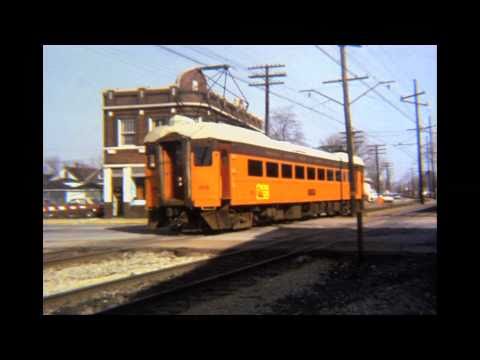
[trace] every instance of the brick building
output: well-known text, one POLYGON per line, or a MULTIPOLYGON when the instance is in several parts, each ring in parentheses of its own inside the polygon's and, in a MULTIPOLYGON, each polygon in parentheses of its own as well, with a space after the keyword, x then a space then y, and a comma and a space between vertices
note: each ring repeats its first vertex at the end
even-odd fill
POLYGON ((246 111, 243 101, 233 103, 209 90, 206 78, 201 68, 193 68, 182 73, 172 85, 162 88, 147 88, 107 90, 103 92, 103 113, 104 145, 103 149, 104 165, 103 169, 105 216, 146 217, 144 194, 145 166, 145 149, 143 142, 145 135, 154 127, 167 124, 171 116, 178 114, 190 117, 198 121, 222 122, 258 130, 263 129, 263 120, 246 111))

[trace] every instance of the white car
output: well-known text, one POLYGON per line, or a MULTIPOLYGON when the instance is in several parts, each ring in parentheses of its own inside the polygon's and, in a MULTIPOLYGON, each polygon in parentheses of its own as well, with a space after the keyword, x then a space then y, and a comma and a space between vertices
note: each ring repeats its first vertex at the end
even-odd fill
POLYGON ((382 197, 383 201, 386 202, 394 202, 394 197, 390 194, 383 194, 382 197))

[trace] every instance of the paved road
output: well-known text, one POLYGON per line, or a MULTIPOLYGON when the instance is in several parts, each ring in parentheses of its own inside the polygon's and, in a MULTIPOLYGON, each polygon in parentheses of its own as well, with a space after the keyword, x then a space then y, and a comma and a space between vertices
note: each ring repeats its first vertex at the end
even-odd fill
MULTIPOLYGON (((54 251, 67 248, 102 248, 129 245, 167 248, 186 247, 200 249, 214 249, 223 250, 255 242, 286 238, 294 234, 305 235, 306 241, 336 240, 340 233, 351 232, 350 241, 342 240, 335 244, 334 248, 347 251, 355 249, 355 233, 356 223, 355 219, 348 217, 336 217, 334 218, 321 218, 271 226, 257 227, 246 230, 213 235, 175 235, 150 231, 143 225, 44 225, 44 237, 43 242, 44 252, 54 251)), ((368 214, 364 219, 366 250, 380 251, 414 249, 418 251, 434 251, 436 246, 436 211, 412 212, 412 210, 419 210, 432 207, 432 204, 421 206, 417 204, 400 208, 383 210, 368 214)))

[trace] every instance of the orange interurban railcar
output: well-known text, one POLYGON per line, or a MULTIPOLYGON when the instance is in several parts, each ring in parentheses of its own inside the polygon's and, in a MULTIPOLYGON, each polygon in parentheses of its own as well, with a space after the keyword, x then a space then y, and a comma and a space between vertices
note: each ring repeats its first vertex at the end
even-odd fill
MULTIPOLYGON (((350 211, 350 188, 348 172, 348 158, 346 153, 330 153, 272 139, 257 131, 221 123, 197 122, 184 116, 176 115, 171 118, 169 125, 155 128, 145 137, 147 158, 146 175, 146 199, 149 217, 149 226, 153 228, 170 225, 182 229, 194 228, 220 230, 249 228, 254 225, 283 220, 293 220, 324 215, 347 215, 350 211)), ((356 176, 356 198, 362 207, 364 166, 360 158, 354 157, 356 176)))

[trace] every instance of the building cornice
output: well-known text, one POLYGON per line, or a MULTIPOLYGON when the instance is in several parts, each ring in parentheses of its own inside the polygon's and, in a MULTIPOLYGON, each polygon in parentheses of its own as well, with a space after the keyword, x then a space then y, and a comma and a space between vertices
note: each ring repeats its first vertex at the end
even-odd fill
MULTIPOLYGON (((242 122, 239 118, 232 115, 212 105, 198 102, 168 102, 170 103, 152 104, 145 104, 123 105, 107 106, 103 106, 103 110, 120 110, 137 109, 160 108, 177 107, 192 106, 201 107, 214 110, 232 119, 237 121, 242 122)), ((251 124, 245 124, 251 127, 263 132, 263 130, 251 124)), ((263 121, 261 119, 251 114, 249 115, 259 121, 263 121)))

